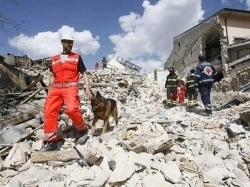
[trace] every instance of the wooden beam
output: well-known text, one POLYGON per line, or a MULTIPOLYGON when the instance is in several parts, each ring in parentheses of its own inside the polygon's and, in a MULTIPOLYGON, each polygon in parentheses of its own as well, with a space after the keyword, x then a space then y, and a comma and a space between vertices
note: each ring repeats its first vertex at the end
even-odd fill
POLYGON ((10 126, 18 124, 33 118, 39 113, 39 110, 37 110, 35 111, 21 115, 22 116, 19 116, 15 117, 11 116, 10 115, 9 120, 7 115, 7 119, 5 119, 1 121, 0 122, 0 127, 1 127, 0 129, 7 126, 10 126))
MULTIPOLYGON (((20 138, 16 143, 20 142, 24 140, 32 135, 38 130, 42 128, 44 124, 43 124, 39 126, 30 132, 29 131, 29 135, 28 133, 25 137, 20 138)), ((1 143, 0 145, 1 147, 1 143)))
POLYGON ((26 91, 31 89, 33 87, 39 82, 43 79, 43 75, 41 75, 41 76, 37 78, 38 79, 31 81, 33 82, 21 91, 26 91))
POLYGON ((33 97, 43 89, 39 89, 34 92, 27 98, 20 103, 21 104, 23 104, 27 102, 33 98, 35 98, 33 97))
POLYGON ((4 70, 2 71, 5 72, 16 85, 22 89, 23 89, 27 87, 25 82, 20 79, 7 68, 2 64, 0 64, 0 69, 4 70))

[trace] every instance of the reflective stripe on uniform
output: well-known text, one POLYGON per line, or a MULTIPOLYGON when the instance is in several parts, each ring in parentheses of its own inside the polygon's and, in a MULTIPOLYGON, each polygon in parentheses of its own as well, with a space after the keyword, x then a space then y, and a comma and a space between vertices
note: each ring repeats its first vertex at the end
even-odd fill
POLYGON ((74 123, 74 125, 79 132, 80 130, 80 132, 85 130, 87 127, 87 126, 84 121, 81 125, 75 125, 74 123))
POLYGON ((61 59, 60 59, 53 61, 52 60, 52 65, 58 64, 59 63, 63 63, 67 61, 68 62, 71 62, 78 63, 78 58, 67 57, 66 60, 66 61, 61 61, 61 59))
POLYGON ((167 85, 167 87, 177 87, 177 85, 167 85))
POLYGON ((49 133, 45 133, 45 140, 50 142, 51 141, 58 141, 58 137, 57 132, 53 132, 49 133))
POLYGON ((65 87, 78 86, 79 83, 77 82, 69 82, 67 83, 56 83, 51 85, 54 87, 61 88, 65 87))
POLYGON ((207 79, 199 81, 202 83, 203 82, 213 82, 215 80, 213 79, 207 79))
POLYGON ((212 109, 212 107, 209 103, 208 105, 205 105, 205 109, 210 110, 212 109))

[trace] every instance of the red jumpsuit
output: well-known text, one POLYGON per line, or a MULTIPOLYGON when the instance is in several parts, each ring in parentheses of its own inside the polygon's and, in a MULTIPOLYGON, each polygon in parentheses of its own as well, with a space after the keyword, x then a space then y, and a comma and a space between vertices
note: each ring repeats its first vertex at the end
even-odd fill
POLYGON ((177 91, 178 101, 179 103, 184 104, 186 92, 186 87, 183 83, 181 84, 177 87, 177 91))
POLYGON ((95 70, 98 70, 99 66, 99 63, 97 61, 95 64, 95 70))
POLYGON ((66 111, 67 115, 72 119, 73 124, 79 131, 83 131, 87 128, 83 118, 82 114, 80 110, 80 100, 78 96, 79 75, 78 62, 80 56, 75 53, 71 52, 63 57, 59 55, 52 57, 52 67, 51 67, 54 78, 53 84, 50 86, 47 98, 44 107, 44 125, 45 141, 58 141, 58 137, 57 132, 58 127, 57 118, 61 109, 64 103, 66 106, 66 111))

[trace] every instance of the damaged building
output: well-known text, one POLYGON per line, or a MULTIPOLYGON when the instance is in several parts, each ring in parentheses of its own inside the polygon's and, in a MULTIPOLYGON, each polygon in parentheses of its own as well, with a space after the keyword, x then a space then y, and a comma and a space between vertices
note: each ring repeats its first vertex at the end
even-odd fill
MULTIPOLYGON (((102 135, 103 121, 99 120, 96 124, 97 135, 88 130, 86 142, 79 145, 75 140, 76 135, 73 122, 68 116, 64 106, 57 117, 60 150, 47 152, 41 151, 44 145, 44 112, 43 108, 47 97, 51 72, 48 66, 51 62, 51 58, 46 58, 35 60, 30 63, 27 56, 20 57, 14 56, 0 57, 0 86, 0 186, 16 187, 21 186, 37 186, 41 187, 54 186, 68 186, 72 187, 83 186, 95 187, 100 186, 107 187, 128 186, 145 187, 175 187, 179 186, 188 187, 245 187, 250 186, 250 91, 250 82, 242 87, 243 82, 249 82, 249 41, 245 32, 237 31, 242 36, 233 37, 232 30, 231 16, 241 15, 241 20, 250 20, 246 12, 233 12, 228 16, 230 11, 224 10, 217 15, 203 22, 203 26, 198 26, 182 34, 175 41, 179 50, 175 63, 169 63, 177 69, 179 74, 185 75, 185 70, 196 65, 198 53, 204 52, 215 62, 219 62, 217 68, 223 78, 220 82, 215 83, 211 95, 213 106, 213 116, 203 116, 204 107, 201 100, 197 101, 199 105, 195 108, 189 109, 182 105, 166 109, 163 104, 167 96, 164 87, 165 76, 169 73, 167 69, 154 70, 146 76, 140 74, 140 67, 119 57, 114 57, 107 63, 107 68, 95 70, 87 70, 90 87, 95 95, 98 91, 103 97, 115 99, 117 105, 119 121, 116 125, 114 120, 110 117, 108 132, 102 135), (225 26, 219 27, 216 20, 227 19, 227 34, 223 35, 225 26), (195 38, 199 30, 200 36, 195 38), (13 84, 7 87, 7 82, 13 84), (225 69, 222 63, 227 64, 225 69), (221 30, 216 34, 216 29, 221 30), (235 90, 240 87, 240 92, 235 90)), ((82 114, 87 124, 91 124, 94 118, 93 108, 90 101, 85 93, 85 86, 84 79, 79 79, 79 97, 82 114)), ((250 28, 249 23, 244 26, 250 28)), ((169 58, 174 58, 172 53, 169 58)))
POLYGON ((165 70, 169 67, 174 67, 180 77, 186 77, 189 70, 197 65, 198 61, 197 57, 201 53, 205 54, 208 61, 215 65, 219 75, 218 77, 218 81, 227 77, 232 76, 245 67, 249 66, 250 60, 250 11, 224 8, 195 26, 173 38, 173 48, 164 66, 165 70))

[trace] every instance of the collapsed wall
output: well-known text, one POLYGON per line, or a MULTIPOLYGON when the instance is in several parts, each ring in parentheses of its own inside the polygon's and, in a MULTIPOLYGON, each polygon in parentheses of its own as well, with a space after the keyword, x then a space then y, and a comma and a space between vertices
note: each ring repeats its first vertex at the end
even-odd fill
POLYGON ((237 91, 241 88, 240 87, 246 84, 250 81, 250 67, 248 67, 243 69, 242 69, 235 74, 233 76, 229 77, 223 79, 219 82, 214 83, 213 87, 214 89, 214 91, 221 92, 233 91, 237 91))

